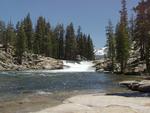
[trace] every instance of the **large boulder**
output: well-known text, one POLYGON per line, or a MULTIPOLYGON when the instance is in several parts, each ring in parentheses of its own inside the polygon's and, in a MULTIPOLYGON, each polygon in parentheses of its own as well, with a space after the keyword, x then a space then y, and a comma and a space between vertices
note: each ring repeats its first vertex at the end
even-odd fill
POLYGON ((12 49, 10 49, 7 53, 3 50, 0 50, 0 70, 16 70, 21 71, 19 70, 35 69, 44 69, 48 70, 57 69, 62 69, 63 67, 63 62, 61 60, 57 60, 49 57, 45 57, 43 56, 30 53, 25 52, 23 55, 22 63, 20 66, 17 62, 17 59, 12 49))
POLYGON ((96 67, 96 71, 98 72, 111 71, 111 62, 108 60, 96 60, 98 61, 94 61, 95 65, 94 67, 96 67))
POLYGON ((125 86, 134 91, 146 92, 150 92, 150 80, 143 80, 141 81, 125 81, 118 83, 122 86, 125 86))
POLYGON ((27 66, 30 66, 30 68, 35 69, 42 69, 49 70, 58 69, 62 69, 63 67, 63 62, 61 60, 57 60, 52 58, 46 57, 40 57, 42 58, 38 58, 38 60, 32 60, 34 61, 29 63, 31 64, 27 66))

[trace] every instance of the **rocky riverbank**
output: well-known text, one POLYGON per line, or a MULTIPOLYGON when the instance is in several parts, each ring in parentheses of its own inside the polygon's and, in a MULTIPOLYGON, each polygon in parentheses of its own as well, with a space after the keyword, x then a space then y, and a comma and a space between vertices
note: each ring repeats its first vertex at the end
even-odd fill
POLYGON ((55 107, 45 109, 38 112, 33 112, 36 113, 150 113, 150 98, 142 97, 130 97, 112 96, 108 96, 100 94, 92 94, 88 95, 81 95, 77 96, 67 99, 63 102, 64 103, 55 107))
MULTIPOLYGON (((146 67, 146 66, 145 62, 139 61, 138 59, 130 58, 128 62, 127 69, 126 67, 125 74, 128 75, 142 75, 140 74, 145 73, 146 67)), ((112 64, 110 60, 108 59, 100 59, 102 60, 98 60, 94 61, 94 62, 96 69, 97 72, 111 72, 112 70, 112 64)), ((120 64, 116 62, 114 64, 114 73, 119 73, 121 69, 120 68, 120 64)))
POLYGON ((39 55, 28 53, 24 53, 23 58, 23 60, 22 65, 17 64, 16 59, 15 55, 14 57, 14 52, 11 48, 10 51, 6 53, 5 51, 1 50, 0 51, 0 71, 15 70, 21 70, 36 69, 36 70, 41 69, 51 70, 56 69, 62 69, 63 67, 63 62, 60 60, 55 59, 48 57, 46 57, 39 55))
MULTIPOLYGON (((134 47, 133 45, 130 51, 130 56, 127 62, 127 67, 126 65, 125 73, 123 74, 130 75, 140 75, 144 73, 145 75, 146 73, 146 64, 145 60, 141 60, 140 55, 140 54, 139 50, 136 50, 135 52, 134 47)), ((99 59, 94 61, 97 73, 98 72, 111 72, 112 70, 112 63, 110 59, 103 56, 103 57, 99 59)), ((114 59, 114 64, 113 69, 114 67, 114 73, 119 73, 121 71, 121 67, 119 63, 115 60, 114 59)))
POLYGON ((139 81, 125 81, 118 83, 122 86, 125 86, 130 89, 134 91, 146 92, 150 92, 150 80, 143 80, 139 81))

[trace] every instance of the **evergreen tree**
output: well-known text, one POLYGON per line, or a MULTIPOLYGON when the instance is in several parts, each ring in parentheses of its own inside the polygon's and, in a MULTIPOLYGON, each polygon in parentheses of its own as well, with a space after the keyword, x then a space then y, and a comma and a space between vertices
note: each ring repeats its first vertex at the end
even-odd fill
POLYGON ((82 56, 86 58, 88 57, 88 52, 87 47, 88 49, 87 44, 87 35, 85 34, 84 33, 82 38, 83 48, 81 49, 82 51, 82 56))
POLYGON ((19 30, 20 25, 20 21, 18 21, 16 25, 16 31, 15 31, 16 33, 16 35, 19 30))
POLYGON ((45 55, 45 56, 50 57, 52 54, 52 35, 50 23, 47 23, 46 27, 46 31, 44 43, 44 47, 45 53, 44 51, 45 55))
POLYGON ((4 45, 4 41, 5 35, 6 30, 4 21, 0 21, 0 43, 4 45))
POLYGON ((140 48, 141 58, 141 60, 146 62, 147 72, 150 73, 150 1, 148 0, 141 0, 141 3, 140 1, 138 5, 135 9, 136 13, 137 13, 136 22, 135 35, 135 39, 137 46, 137 48, 140 48))
POLYGON ((25 47, 26 47, 25 43, 26 37, 24 29, 24 26, 23 21, 19 27, 17 36, 16 45, 16 55, 18 64, 22 64, 22 60, 23 54, 25 51, 25 47))
POLYGON ((122 10, 120 12, 121 16, 120 17, 120 22, 117 27, 116 34, 116 49, 117 61, 120 63, 121 67, 121 73, 125 73, 125 68, 126 70, 127 63, 129 56, 129 48, 130 50, 129 43, 128 28, 127 16, 126 1, 127 0, 122 0, 122 10))
POLYGON ((24 22, 24 28, 26 36, 27 40, 26 38, 26 43, 27 47, 26 47, 29 52, 31 52, 33 48, 32 46, 33 44, 33 31, 31 17, 30 19, 30 14, 29 14, 25 17, 24 22))
POLYGON ((84 54, 83 49, 84 49, 83 45, 84 47, 83 40, 83 33, 81 31, 81 26, 79 26, 77 32, 77 40, 76 38, 77 44, 77 54, 81 56, 85 55, 84 54))
POLYGON ((15 30, 13 27, 12 23, 10 21, 7 26, 6 30, 5 34, 6 32, 4 42, 5 51, 7 52, 8 46, 10 45, 14 46, 16 41, 16 37, 15 30))
POLYGON ((75 60, 76 59, 77 51, 77 46, 75 34, 73 24, 72 22, 71 24, 67 26, 65 40, 65 59, 71 60, 75 60))
POLYGON ((59 58, 59 45, 60 31, 60 27, 61 26, 57 25, 53 32, 52 42, 53 46, 52 44, 53 49, 52 52, 54 54, 52 54, 54 58, 59 58))
POLYGON ((111 22, 112 21, 109 21, 108 26, 106 28, 107 44, 108 45, 106 45, 108 49, 107 56, 111 61, 112 65, 112 71, 114 71, 114 67, 115 55, 115 50, 116 52, 115 45, 115 38, 113 30, 113 26, 111 22))
POLYGON ((133 15, 132 15, 129 22, 129 32, 130 42, 132 45, 133 41, 135 41, 135 19, 133 15))
POLYGON ((147 17, 146 22, 147 22, 146 27, 146 32, 147 30, 146 37, 146 56, 145 54, 146 58, 146 62, 147 72, 150 73, 150 0, 147 0, 146 3, 146 8, 147 10, 146 11, 147 15, 146 13, 147 17))
POLYGON ((79 27, 77 35, 76 36, 73 24, 74 23, 70 23, 67 27, 65 32, 63 25, 62 24, 58 24, 55 28, 56 29, 51 29, 50 23, 46 21, 44 17, 40 16, 37 21, 36 27, 34 28, 33 29, 32 21, 29 13, 24 19, 24 20, 20 22, 18 21, 15 29, 11 23, 12 22, 8 23, 7 27, 5 29, 5 23, 2 21, 0 21, 0 42, 4 47, 6 52, 7 52, 9 45, 14 46, 15 50, 15 56, 16 54, 18 64, 22 64, 22 58, 23 54, 25 51, 30 52, 34 52, 32 53, 43 55, 47 57, 51 57, 60 59, 75 60, 76 60, 77 55, 80 55, 90 60, 93 59, 93 43, 91 37, 86 35, 81 32, 81 27, 79 27))
POLYGON ((44 44, 45 40, 46 36, 45 38, 46 32, 46 21, 44 17, 39 17, 37 21, 37 23, 35 31, 34 47, 34 53, 39 54, 44 54, 44 44))
POLYGON ((137 14, 136 20, 134 21, 136 21, 135 26, 135 34, 136 48, 137 50, 139 47, 140 51, 140 56, 141 60, 144 60, 145 58, 145 52, 146 54, 145 50, 146 36, 147 33, 146 28, 147 24, 146 26, 147 22, 146 24, 146 16, 145 11, 146 9, 144 0, 141 0, 141 1, 135 9, 135 10, 137 14))
POLYGON ((86 44, 87 46, 86 50, 88 51, 86 52, 87 54, 86 58, 89 60, 93 60, 94 58, 94 48, 92 40, 90 35, 88 35, 87 40, 87 44, 86 44))
POLYGON ((49 57, 51 57, 49 56, 56 58, 52 55, 53 51, 53 46, 52 48, 53 43, 52 34, 51 27, 49 22, 46 22, 45 18, 43 17, 39 17, 37 21, 37 23, 35 33, 34 43, 33 45, 34 49, 34 53, 43 55, 49 57))
POLYGON ((58 25, 59 31, 58 40, 60 41, 58 42, 59 44, 58 43, 59 47, 58 54, 59 52, 58 57, 60 59, 64 59, 64 53, 65 55, 64 51, 65 53, 64 46, 64 29, 63 25, 58 25))

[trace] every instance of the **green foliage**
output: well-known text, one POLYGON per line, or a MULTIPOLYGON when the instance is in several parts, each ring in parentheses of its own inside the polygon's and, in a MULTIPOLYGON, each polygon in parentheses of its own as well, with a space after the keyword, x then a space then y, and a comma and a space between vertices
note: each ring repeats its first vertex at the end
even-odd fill
POLYGON ((53 51, 57 51, 57 54, 55 53, 57 57, 55 58, 64 59, 65 57, 65 52, 64 54, 65 50, 65 46, 64 48, 65 44, 64 39, 64 31, 65 33, 63 25, 59 24, 58 24, 55 29, 54 34, 55 32, 55 41, 54 39, 55 43, 54 41, 55 45, 53 48, 57 49, 53 51))
POLYGON ((82 31, 81 33, 81 28, 80 25, 77 31, 77 51, 78 49, 77 53, 78 55, 85 56, 85 48, 84 45, 85 47, 84 40, 85 36, 84 38, 82 31))
POLYGON ((136 15, 137 13, 136 17, 135 22, 136 20, 135 35, 136 47, 140 49, 140 52, 141 60, 146 62, 147 72, 149 72, 150 74, 150 1, 148 0, 143 0, 140 2, 139 3, 135 9, 136 15))
POLYGON ((107 42, 106 46, 108 49, 107 56, 110 60, 111 58, 112 67, 112 71, 114 71, 114 63, 116 55, 116 50, 115 45, 116 47, 115 35, 113 31, 113 27, 111 21, 109 21, 108 26, 107 25, 106 30, 107 42))
POLYGON ((52 34, 51 36, 52 32, 51 34, 51 28, 50 23, 47 23, 46 26, 46 31, 45 38, 43 39, 45 39, 43 43, 44 43, 44 47, 45 49, 44 50, 45 56, 50 57, 52 53, 52 34))
POLYGON ((34 53, 39 54, 41 54, 48 57, 53 56, 51 55, 52 53, 52 44, 53 42, 51 28, 50 23, 47 23, 44 17, 39 17, 37 21, 37 24, 35 34, 33 48, 34 46, 34 53))
POLYGON ((121 64, 121 72, 124 73, 126 68, 127 63, 129 56, 129 48, 130 50, 129 46, 129 42, 128 33, 124 26, 121 24, 120 23, 116 32, 116 57, 117 61, 121 64))
POLYGON ((31 52, 33 49, 32 44, 33 46, 33 33, 32 22, 30 16, 30 14, 28 14, 25 18, 23 22, 24 24, 24 29, 26 36, 27 40, 26 38, 26 45, 27 47, 26 46, 27 51, 31 52))
MULTIPOLYGON (((116 60, 120 63, 121 67, 121 72, 124 73, 127 66, 127 62, 129 57, 130 49, 131 44, 133 50, 133 46, 136 52, 136 54, 138 50, 140 54, 140 59, 137 60, 139 60, 146 64, 147 69, 146 69, 149 74, 150 72, 150 1, 148 0, 141 0, 138 4, 134 9, 135 13, 136 13, 136 17, 134 19, 133 14, 129 24, 128 26, 127 12, 126 5, 126 0, 122 0, 122 9, 120 12, 120 22, 117 24, 116 29, 115 38, 115 42, 113 39, 113 29, 111 24, 110 22, 106 29, 107 40, 108 54, 108 58, 110 58, 111 59, 114 55, 113 51, 115 51, 116 51, 116 57, 115 55, 116 60), (115 50, 114 49, 114 43, 115 45, 115 50)), ((138 58, 138 56, 136 57, 138 58)))
POLYGON ((9 23, 8 23, 5 34, 4 44, 5 50, 7 53, 8 46, 12 45, 13 46, 14 46, 16 41, 16 37, 15 30, 11 22, 9 23))
POLYGON ((5 27, 5 23, 2 21, 0 21, 0 41, 3 45, 4 44, 5 36, 6 28, 5 27))
POLYGON ((68 25, 66 30, 66 34, 65 39, 66 37, 65 42, 65 59, 75 60, 76 59, 77 51, 77 46, 75 34, 74 30, 73 23, 70 23, 70 25, 68 25))
POLYGON ((87 51, 86 49, 87 56, 85 57, 89 60, 93 60, 94 58, 94 48, 92 40, 90 35, 88 35, 87 40, 87 44, 86 42, 87 48, 86 47, 87 51))
POLYGON ((22 22, 21 25, 19 27, 17 35, 16 46, 16 55, 18 64, 22 64, 22 59, 24 51, 25 53, 26 42, 25 44, 26 40, 26 37, 24 29, 24 25, 22 22))
POLYGON ((64 26, 62 24, 58 24, 54 29, 52 29, 50 23, 46 21, 45 17, 40 16, 37 21, 35 28, 33 28, 32 19, 31 21, 30 14, 29 14, 22 20, 24 21, 18 21, 16 25, 16 28, 14 28, 11 22, 8 24, 6 28, 5 27, 5 23, 2 21, 0 21, 0 42, 4 47, 5 51, 7 52, 9 46, 11 46, 15 47, 15 53, 17 60, 18 64, 22 64, 22 58, 24 51, 28 52, 42 55, 47 57, 51 57, 61 59, 72 60, 76 60, 77 55, 80 55, 87 58, 87 59, 91 60, 94 58, 93 47, 93 43, 91 37, 86 35, 82 33, 76 35, 74 30, 73 23, 71 23, 67 26, 66 30, 64 30, 64 26))
POLYGON ((146 16, 144 15, 146 15, 144 10, 146 9, 143 9, 143 6, 145 6, 145 2, 143 1, 141 1, 137 7, 136 6, 135 10, 137 14, 137 16, 135 22, 136 25, 135 30, 135 34, 136 48, 140 48, 140 54, 141 60, 144 60, 145 58, 145 47, 146 41, 145 43, 146 37, 146 33, 147 35, 146 31, 147 33, 146 28, 147 24, 146 26, 147 22, 146 21, 146 16))
POLYGON ((128 21, 126 5, 126 0, 122 0, 122 8, 120 12, 120 22, 117 24, 115 33, 114 35, 113 28, 111 21, 109 21, 108 26, 106 28, 107 43, 106 45, 108 49, 108 52, 107 57, 111 60, 112 64, 112 71, 114 71, 114 64, 115 60, 120 64, 121 68, 121 73, 125 73, 125 71, 127 66, 127 62, 129 58, 130 44, 129 34, 128 29, 128 21))
POLYGON ((94 46, 90 35, 88 35, 88 36, 82 33, 80 25, 77 31, 77 40, 76 38, 77 42, 77 54, 81 56, 82 57, 86 58, 88 60, 93 60, 94 58, 94 46))

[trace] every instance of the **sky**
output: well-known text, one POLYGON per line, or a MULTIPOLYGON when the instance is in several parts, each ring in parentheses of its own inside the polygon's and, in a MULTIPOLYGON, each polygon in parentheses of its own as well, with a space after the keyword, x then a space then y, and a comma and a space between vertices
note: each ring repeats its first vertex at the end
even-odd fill
MULTIPOLYGON (((119 21, 119 11, 121 8, 121 0, 0 0, 0 19, 6 22, 8 22, 11 20, 14 24, 24 18, 27 14, 28 13, 30 13, 32 19, 34 24, 35 24, 38 17, 40 16, 44 16, 51 24, 53 26, 57 25, 59 23, 63 23, 65 27, 67 25, 72 21, 76 30, 80 24, 81 28, 82 26, 82 31, 87 34, 90 34, 93 40, 93 42, 95 46, 95 48, 99 48, 104 47, 106 43, 105 28, 108 23, 109 18, 115 26, 118 21, 119 21)), ((131 16, 133 12, 132 9, 137 4, 139 0, 127 0, 127 5, 129 16, 131 16)))

